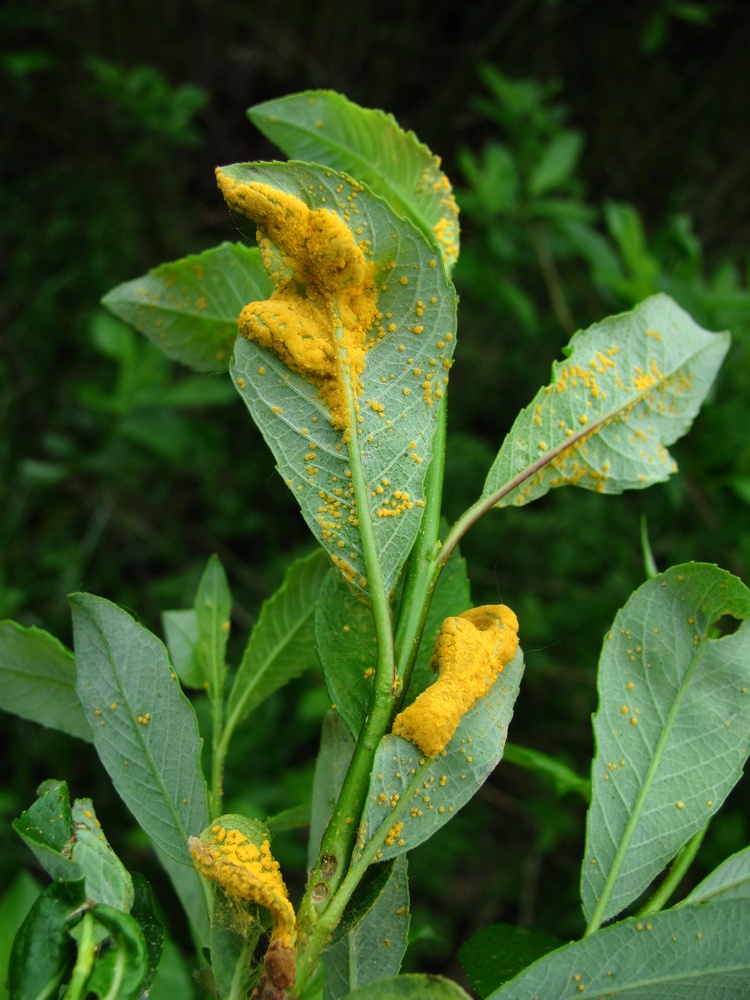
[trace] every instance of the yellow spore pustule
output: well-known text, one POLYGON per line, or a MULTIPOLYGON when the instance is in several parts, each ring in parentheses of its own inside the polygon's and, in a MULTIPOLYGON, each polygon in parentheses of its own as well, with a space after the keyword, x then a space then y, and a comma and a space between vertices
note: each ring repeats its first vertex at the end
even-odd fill
POLYGON ((217 168, 217 183, 229 206, 252 219, 258 225, 258 239, 263 262, 276 288, 269 299, 247 304, 239 315, 239 333, 274 352, 287 366, 318 385, 335 427, 341 431, 347 427, 348 410, 343 382, 346 366, 355 395, 365 366, 366 334, 377 316, 376 268, 357 244, 351 231, 336 213, 325 208, 311 209, 299 198, 263 183, 239 183, 217 168))
POLYGON ((203 833, 200 837, 190 837, 188 845, 196 870, 206 878, 217 883, 229 898, 257 903, 270 911, 272 919, 271 943, 278 942, 277 947, 292 948, 296 937, 296 918, 277 862, 271 854, 269 842, 266 838, 256 847, 241 831, 216 824, 203 833))
POLYGON ((417 697, 414 702, 395 718, 392 731, 415 744, 426 755, 433 758, 444 749, 456 731, 463 715, 492 687, 504 666, 512 660, 518 648, 518 621, 513 611, 505 605, 491 605, 471 609, 458 616, 445 619, 440 629, 433 654, 432 665, 440 670, 437 680, 417 697))

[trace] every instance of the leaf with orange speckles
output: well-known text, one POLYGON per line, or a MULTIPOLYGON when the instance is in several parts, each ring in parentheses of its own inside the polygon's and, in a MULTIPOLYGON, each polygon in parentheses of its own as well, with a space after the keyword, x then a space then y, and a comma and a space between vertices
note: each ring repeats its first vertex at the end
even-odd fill
POLYGON ((518 416, 487 477, 482 497, 499 507, 525 505, 558 486, 574 485, 602 493, 617 494, 626 489, 641 489, 666 480, 678 468, 666 448, 687 432, 702 404, 729 347, 729 334, 706 332, 666 295, 655 295, 630 312, 609 318, 575 335, 565 351, 566 359, 553 365, 552 380, 518 416))
POLYGON ((226 370, 237 330, 237 316, 244 305, 253 298, 263 298, 270 290, 270 283, 261 264, 258 250, 238 244, 225 243, 202 253, 160 265, 143 276, 117 286, 102 299, 102 304, 117 316, 144 334, 168 356, 201 372, 217 372, 226 370))
MULTIPOLYGON (((348 412, 360 451, 369 514, 388 591, 393 587, 414 543, 425 502, 424 484, 455 343, 456 308, 455 289, 429 246, 410 222, 398 217, 386 203, 345 176, 313 165, 261 163, 222 167, 219 173, 231 196, 256 183, 288 195, 314 211, 324 208, 345 224, 375 270, 378 316, 366 336, 366 351, 352 412, 348 412)), ((332 560, 356 588, 367 591, 365 564, 347 443, 322 394, 321 386, 287 365, 276 353, 253 340, 237 337, 231 373, 239 392, 277 460, 277 467, 300 506, 304 518, 332 560)), ((321 293, 310 287, 300 293, 304 298, 321 293)))
POLYGON ((599 706, 594 721, 597 750, 592 766, 592 796, 581 876, 581 892, 585 917, 602 922, 614 917, 642 894, 688 840, 707 825, 740 777, 749 752, 750 719, 750 592, 738 578, 710 564, 689 563, 671 568, 642 585, 617 615, 603 644, 599 670, 599 706), (735 633, 714 638, 714 623, 728 614, 741 623, 735 633))
POLYGON ((458 209, 447 177, 440 167, 440 161, 413 133, 402 130, 394 118, 380 110, 363 108, 336 92, 319 90, 290 95, 254 106, 248 110, 248 116, 255 126, 292 159, 315 162, 348 174, 367 185, 376 194, 388 201, 396 212, 411 221, 443 256, 449 273, 459 255, 458 209))

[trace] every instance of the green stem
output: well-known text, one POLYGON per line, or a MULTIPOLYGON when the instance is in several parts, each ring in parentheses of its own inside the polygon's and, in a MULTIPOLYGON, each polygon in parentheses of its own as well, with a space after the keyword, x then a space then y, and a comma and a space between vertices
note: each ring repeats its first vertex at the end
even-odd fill
POLYGON ((95 949, 93 937, 94 927, 94 919, 91 912, 87 912, 83 917, 81 923, 81 935, 78 945, 77 957, 68 986, 63 996, 63 1000, 80 1000, 93 968, 95 949))
MULTIPOLYGON (((298 926, 303 940, 330 905, 346 875, 357 837, 358 827, 371 774, 373 761, 379 742, 389 727, 394 703, 396 674, 393 632, 389 598, 382 571, 369 504, 369 498, 359 441, 356 402, 343 346, 341 350, 341 382, 347 396, 348 426, 348 453, 357 515, 377 644, 377 656, 373 689, 368 713, 356 744, 353 756, 332 816, 324 835, 316 864, 311 873, 306 892, 299 909, 298 926)), ((344 331, 338 330, 336 340, 341 341, 344 331)), ((317 951, 309 960, 317 961, 317 951)))
POLYGON ((223 730, 223 686, 213 684, 211 693, 212 711, 212 743, 210 804, 211 818, 214 819, 223 813, 223 775, 224 765, 228 744, 228 737, 223 730))
POLYGON ((699 849, 707 831, 707 825, 693 836, 681 849, 676 856, 668 874, 655 893, 639 912, 636 916, 643 917, 661 910, 674 893, 694 859, 699 849))
POLYGON ((397 675, 399 679, 399 704, 408 689, 411 674, 418 652, 430 604, 430 600, 443 566, 437 559, 440 552, 439 541, 442 489, 444 470, 447 402, 444 397, 438 417, 438 423, 433 439, 432 456, 425 480, 425 510, 406 571, 395 638, 397 654, 397 675))

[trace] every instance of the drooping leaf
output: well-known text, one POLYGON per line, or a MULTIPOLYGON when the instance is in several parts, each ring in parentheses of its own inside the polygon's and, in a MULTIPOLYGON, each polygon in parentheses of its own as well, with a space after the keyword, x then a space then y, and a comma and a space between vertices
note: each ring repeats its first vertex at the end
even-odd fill
POLYGON ((745 898, 750 897, 750 846, 729 857, 695 887, 687 898, 686 903, 701 903, 732 898, 745 898))
POLYGON ((8 1000, 7 984, 11 951, 15 936, 42 890, 27 870, 22 869, 5 890, 0 898, 0 926, 3 930, 0 940, 0 1000, 8 1000))
POLYGON ((736 577, 714 566, 693 563, 674 567, 642 585, 618 614, 603 644, 599 670, 599 706, 594 721, 597 750, 592 766, 592 802, 588 813, 586 845, 581 878, 581 891, 585 916, 606 922, 639 896, 690 837, 707 825, 739 778, 750 747, 750 592, 736 577), (743 622, 734 634, 711 639, 713 623, 727 613, 743 622))
POLYGON ((115 604, 86 593, 71 596, 80 699, 88 716, 92 720, 96 750, 115 787, 148 836, 160 850, 185 866, 198 883, 187 848, 187 838, 203 829, 208 821, 207 791, 200 764, 201 742, 194 711, 182 692, 160 641, 115 604))
POLYGON ((264 604, 247 644, 229 696, 227 707, 227 725, 232 727, 245 718, 264 700, 315 662, 313 623, 315 605, 322 582, 328 570, 328 562, 318 549, 310 555, 297 560, 288 568, 281 586, 264 604))
POLYGON ((606 927, 583 939, 550 953, 492 994, 486 1000, 528 1000, 535 997, 545 1000, 561 1000, 579 996, 608 997, 614 993, 619 1000, 643 1000, 652 996, 673 997, 682 1000, 724 1000, 728 997, 739 999, 750 995, 750 953, 746 947, 750 931, 750 910, 745 900, 729 900, 707 906, 688 906, 656 913, 643 920, 633 918, 606 927))
POLYGON ((324 1000, 338 1000, 358 988, 381 979, 398 974, 408 941, 409 917, 409 898, 406 856, 401 856, 392 864, 390 874, 360 920, 324 952, 322 958, 326 976, 323 994, 324 1000))
POLYGON ((566 349, 566 361, 554 363, 552 384, 540 390, 529 406, 521 411, 490 469, 481 497, 495 500, 495 506, 523 505, 541 497, 554 486, 575 485, 603 493, 620 493, 626 489, 640 489, 667 479, 677 468, 666 448, 688 430, 710 388, 729 345, 729 335, 705 332, 666 295, 652 296, 631 312, 609 318, 575 335, 566 349))
POLYGON ((424 238, 442 252, 449 273, 457 258, 459 250, 458 209, 447 177, 440 168, 440 160, 411 132, 404 132, 392 116, 381 111, 361 107, 336 92, 320 90, 290 95, 254 106, 248 110, 248 116, 255 126, 291 159, 317 163, 348 174, 367 185, 373 192, 387 201, 398 215, 406 217, 421 231, 424 238))
POLYGON ((395 216, 386 204, 344 175, 305 164, 237 164, 220 170, 225 182, 237 185, 264 184, 302 201, 310 210, 328 209, 349 228, 366 259, 374 264, 378 317, 368 335, 365 367, 358 379, 355 422, 363 470, 365 499, 355 506, 347 447, 318 386, 287 366, 274 352, 242 337, 236 343, 231 375, 276 459, 278 469, 296 499, 311 530, 347 578, 360 590, 367 587, 359 520, 369 517, 388 590, 393 586, 413 544, 424 504, 424 482, 455 340, 455 292, 436 254, 409 222, 395 216))
POLYGON ((154 911, 154 903, 152 890, 148 881, 136 871, 132 876, 132 880, 134 891, 134 899, 130 913, 140 929, 146 949, 147 965, 147 971, 142 986, 143 991, 152 983, 160 964, 164 942, 164 930, 161 922, 154 911))
POLYGON ((74 655, 49 633, 34 627, 25 628, 12 621, 2 621, 0 625, 0 708, 24 718, 75 736, 88 742, 92 741, 91 729, 82 710, 76 690, 76 673, 74 655))
POLYGON ((203 372, 219 372, 226 369, 237 331, 237 316, 247 301, 268 296, 270 284, 261 264, 258 250, 239 244, 224 243, 216 248, 169 263, 163 264, 141 277, 117 286, 101 300, 104 306, 145 335, 170 357, 203 372))
POLYGON ((523 657, 521 650, 504 669, 492 687, 463 718, 443 754, 433 759, 424 756, 415 745, 401 737, 391 734, 384 737, 376 753, 362 824, 361 851, 366 852, 368 843, 376 836, 384 841, 375 856, 377 860, 395 857, 418 846, 449 820, 478 790, 502 757, 508 730, 523 671, 523 657))
POLYGON ((386 979, 382 979, 359 988, 348 995, 347 1000, 470 1000, 468 994, 457 984, 440 976, 427 974, 408 974, 386 979))
POLYGON ((47 873, 54 879, 78 880, 83 876, 82 870, 65 849, 72 840, 74 830, 72 820, 68 787, 66 783, 49 779, 39 786, 37 800, 13 822, 13 828, 24 841, 47 873))
POLYGON ((496 989, 538 959, 563 944, 559 938, 540 930, 501 923, 483 926, 466 942, 459 949, 458 956, 475 991, 484 999, 496 989))
POLYGON ((68 931, 81 916, 75 912, 85 901, 83 878, 76 880, 57 880, 47 886, 32 906, 13 943, 9 971, 9 992, 11 1000, 45 1000, 57 996, 59 986, 73 958, 74 947, 68 931))
POLYGON ((136 1000, 141 997, 144 984, 148 974, 148 953, 143 935, 137 921, 128 914, 107 906, 97 906, 93 912, 96 923, 110 935, 107 944, 97 950, 92 972, 86 984, 86 988, 103 1000, 116 995, 119 1000, 136 1000))
POLYGON ((73 824, 74 842, 70 848, 70 855, 84 874, 87 900, 99 905, 103 904, 129 914, 135 897, 132 877, 109 844, 97 819, 90 799, 79 799, 74 802, 70 813, 73 824))
POLYGON ((588 803, 591 795, 590 781, 583 778, 562 761, 541 751, 510 742, 505 746, 504 761, 515 764, 541 777, 552 784, 556 795, 561 796, 571 792, 578 794, 588 803))

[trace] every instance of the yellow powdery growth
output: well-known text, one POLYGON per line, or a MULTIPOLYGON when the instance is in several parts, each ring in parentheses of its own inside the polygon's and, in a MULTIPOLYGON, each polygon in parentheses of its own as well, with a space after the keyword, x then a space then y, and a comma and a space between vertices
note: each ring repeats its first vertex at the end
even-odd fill
POLYGON ((432 666, 439 669, 438 679, 416 698, 414 702, 396 717, 392 731, 414 743, 426 755, 433 758, 443 750, 454 734, 463 716, 492 686, 503 669, 515 656, 518 646, 518 621, 513 611, 505 605, 491 605, 472 609, 459 616, 445 619, 439 632, 432 658, 432 666))
POLYGON ((271 942, 278 942, 278 948, 292 948, 295 940, 295 912, 289 900, 278 862, 271 855, 269 842, 266 838, 257 846, 249 841, 246 835, 237 829, 231 829, 218 823, 204 831, 200 838, 190 837, 189 848, 195 867, 200 874, 218 884, 230 899, 257 903, 270 911, 272 918, 271 942))
POLYGON ((348 377, 355 393, 365 364, 366 334, 376 318, 377 296, 374 265, 356 243, 352 232, 335 212, 322 208, 312 210, 299 198, 262 183, 241 184, 217 169, 217 183, 230 207, 256 221, 262 260, 276 288, 268 300, 249 303, 239 315, 239 333, 274 352, 286 365, 317 385, 338 430, 346 429, 348 413, 343 378, 348 377))

